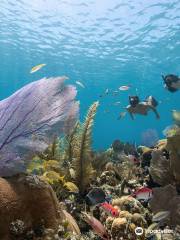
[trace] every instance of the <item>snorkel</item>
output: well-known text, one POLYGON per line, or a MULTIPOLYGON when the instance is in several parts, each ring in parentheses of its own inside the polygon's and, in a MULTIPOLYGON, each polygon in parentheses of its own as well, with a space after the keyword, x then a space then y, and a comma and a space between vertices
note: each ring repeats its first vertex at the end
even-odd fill
POLYGON ((165 80, 167 79, 163 76, 165 75, 161 75, 164 82, 164 88, 167 89, 169 88, 167 87, 170 87, 168 83, 169 82, 165 80))

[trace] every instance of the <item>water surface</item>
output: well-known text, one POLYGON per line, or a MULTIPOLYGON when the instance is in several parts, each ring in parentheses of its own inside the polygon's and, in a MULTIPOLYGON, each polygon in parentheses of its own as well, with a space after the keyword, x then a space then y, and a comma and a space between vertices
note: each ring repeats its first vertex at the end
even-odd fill
POLYGON ((162 137, 162 130, 171 123, 171 109, 180 109, 180 93, 169 93, 163 87, 161 74, 175 73, 180 76, 180 2, 176 0, 156 0, 152 1, 146 0, 89 0, 85 1, 77 0, 0 0, 0 99, 5 98, 21 87, 30 82, 48 76, 66 75, 70 77, 69 84, 79 80, 85 85, 85 89, 78 87, 78 98, 81 103, 81 118, 84 116, 90 104, 96 100, 100 99, 100 105, 94 129, 94 148, 107 148, 115 138, 127 141, 141 143, 142 133, 148 129, 152 129, 158 132, 159 137, 162 137), (162 118, 158 121, 151 112, 148 117, 137 116, 133 122, 128 115, 121 120, 117 120, 118 115, 128 103, 128 96, 132 94, 138 94, 141 99, 152 93, 160 102, 158 109, 162 118), (102 99, 98 96, 107 89, 116 90, 120 85, 132 84, 132 88, 126 92, 120 92, 118 96, 108 96, 102 99), (31 67, 41 63, 47 63, 46 67, 33 74, 29 74, 31 67), (119 100, 122 104, 115 107, 111 104, 119 100))

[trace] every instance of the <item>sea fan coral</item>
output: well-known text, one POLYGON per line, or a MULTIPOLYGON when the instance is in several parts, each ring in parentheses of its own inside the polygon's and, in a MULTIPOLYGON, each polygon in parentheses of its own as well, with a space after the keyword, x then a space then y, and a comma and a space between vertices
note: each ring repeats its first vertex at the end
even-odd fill
POLYGON ((71 128, 75 123, 78 111, 78 104, 74 99, 76 95, 76 89, 72 86, 65 86, 64 82, 68 77, 57 77, 48 79, 44 78, 38 81, 33 82, 25 86, 6 99, 0 102, 0 153, 1 159, 0 172, 0 176, 11 175, 17 172, 22 172, 26 163, 25 156, 27 154, 35 152, 41 152, 46 149, 48 145, 52 140, 54 135, 59 135, 71 128))

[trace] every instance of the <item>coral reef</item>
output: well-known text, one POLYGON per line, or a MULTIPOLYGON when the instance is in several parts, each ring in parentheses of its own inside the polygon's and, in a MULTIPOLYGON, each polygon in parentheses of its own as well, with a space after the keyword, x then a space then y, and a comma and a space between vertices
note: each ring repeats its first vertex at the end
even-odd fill
POLYGON ((92 138, 91 135, 93 123, 96 112, 98 106, 98 102, 95 102, 89 109, 85 120, 82 124, 78 122, 75 125, 68 133, 65 137, 61 138, 56 138, 48 148, 43 152, 35 156, 33 160, 28 167, 28 172, 35 173, 41 176, 50 183, 53 184, 53 189, 56 191, 57 195, 62 195, 57 193, 61 189, 60 185, 62 185, 71 191, 78 191, 82 196, 86 188, 90 183, 90 181, 94 172, 92 167, 93 153, 92 155, 91 142, 92 138))
POLYGON ((72 182, 71 182, 67 180, 71 177, 68 175, 68 169, 64 168, 63 163, 64 157, 61 156, 61 152, 59 149, 59 140, 54 138, 54 142, 46 149, 46 151, 34 157, 28 166, 27 171, 28 173, 37 175, 43 180, 47 182, 51 185, 57 196, 59 200, 65 195, 63 194, 67 195, 65 190, 72 192, 79 192, 79 190, 77 186, 72 182))
MULTIPOLYGON (((7 178, 0 178, 0 239, 7 240, 12 240, 14 235, 17 237, 16 239, 31 230, 38 233, 38 229, 41 230, 41 228, 49 228, 56 229, 58 225, 63 219, 63 215, 60 210, 58 201, 50 185, 40 180, 37 176, 27 175, 21 175, 23 174, 7 178)), ((41 236, 41 233, 38 234, 41 236)))
POLYGON ((127 222, 126 218, 118 218, 114 219, 114 220, 111 227, 112 238, 116 240, 121 238, 126 239, 130 238, 129 237, 127 234, 127 230, 126 232, 127 227, 125 226, 127 226, 127 222))
POLYGON ((117 162, 117 161, 121 160, 121 156, 123 153, 127 155, 130 154, 136 154, 136 149, 134 145, 127 142, 128 143, 124 143, 117 139, 118 140, 115 140, 112 144, 111 148, 107 150, 109 151, 108 152, 111 157, 111 161, 117 162))
MULTIPOLYGON (((0 178, 0 239, 7 240, 60 240, 64 239, 69 240, 131 240, 170 239, 175 240, 180 239, 180 149, 180 134, 178 125, 167 131, 167 138, 157 142, 155 146, 141 146, 137 147, 131 144, 115 140, 110 148, 103 152, 93 151, 92 146, 92 127, 99 102, 95 102, 91 105, 83 123, 76 121, 77 111, 77 104, 74 100, 75 90, 71 87, 62 86, 65 78, 55 78, 50 79, 44 79, 27 86, 15 94, 15 99, 19 99, 19 104, 22 108, 22 117, 27 115, 30 108, 35 105, 35 110, 29 113, 29 120, 25 118, 18 128, 19 135, 16 135, 16 124, 14 130, 10 127, 9 137, 12 141, 6 140, 1 152, 4 157, 4 150, 8 149, 6 161, 2 160, 0 172, 5 170, 5 174, 20 171, 19 175, 0 178), (14 159, 14 163, 19 163, 16 169, 12 169, 11 158, 8 164, 9 155, 16 146, 18 160, 14 159), (45 108, 46 103, 39 97, 44 95, 44 86, 48 87, 50 94, 49 105, 45 108), (33 124, 37 120, 37 127, 47 123, 47 127, 33 131, 34 126, 28 126, 30 118, 33 124), (36 100, 38 109, 44 107, 40 114, 38 119, 33 116, 36 111, 36 100), (163 234, 151 232, 159 229, 164 230, 168 229, 173 231, 163 234), (136 236, 136 227, 142 227, 143 235, 136 236), (28 106, 26 110, 23 104, 20 100, 24 99, 24 94, 28 94, 24 104, 28 106), (35 98, 32 103, 28 103, 31 93, 35 98), (39 90, 32 94, 31 91, 39 85, 39 90), (55 86, 49 86, 51 80, 55 86), (30 131, 25 136, 23 131, 30 131), (22 172, 26 166, 26 174, 22 172), (38 145, 33 150, 33 144, 38 145), (44 113, 49 110, 50 115, 44 113), (56 90, 59 85, 60 90, 56 90), (60 133, 65 133, 62 137, 60 133), (75 106, 74 111, 71 109, 75 106)), ((5 118, 4 114, 10 110, 9 116, 6 120, 6 124, 12 123, 10 119, 18 114, 19 108, 12 109, 8 103, 9 110, 2 110, 2 119, 5 118)), ((151 136, 152 130, 145 135, 151 136)), ((4 136, 0 137, 4 142, 4 136)))

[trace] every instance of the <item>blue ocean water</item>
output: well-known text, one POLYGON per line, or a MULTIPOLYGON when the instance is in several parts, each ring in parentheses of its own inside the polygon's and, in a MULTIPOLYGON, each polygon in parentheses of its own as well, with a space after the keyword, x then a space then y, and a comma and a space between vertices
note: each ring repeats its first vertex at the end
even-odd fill
POLYGON ((148 130, 157 134, 159 138, 163 137, 162 132, 165 127, 172 124, 171 109, 180 109, 180 92, 171 93, 163 88, 161 74, 171 73, 180 75, 180 0, 174 0, 110 0, 30 0, 0 0, 0 100, 4 99, 26 84, 44 77, 67 75, 70 79, 69 83, 74 84, 78 80, 85 84, 85 89, 78 86, 78 98, 80 102, 80 115, 82 120, 90 105, 97 100, 101 102, 98 110, 94 127, 94 148, 99 149, 107 148, 116 139, 132 142, 141 143, 143 134, 148 130), (137 93, 142 100, 148 95, 152 94, 159 102, 158 110, 161 116, 160 120, 156 119, 152 112, 147 117, 137 116, 133 122, 127 114, 122 120, 117 120, 119 113, 124 111, 124 107, 128 104, 128 97, 137 93), (117 96, 108 95, 102 98, 98 97, 107 89, 114 92, 122 85, 129 84, 133 86, 127 91, 119 91, 117 96), (29 74, 31 67, 41 63, 48 64, 39 71, 33 74, 29 74), (114 106, 116 101, 121 101, 120 105, 114 106))

